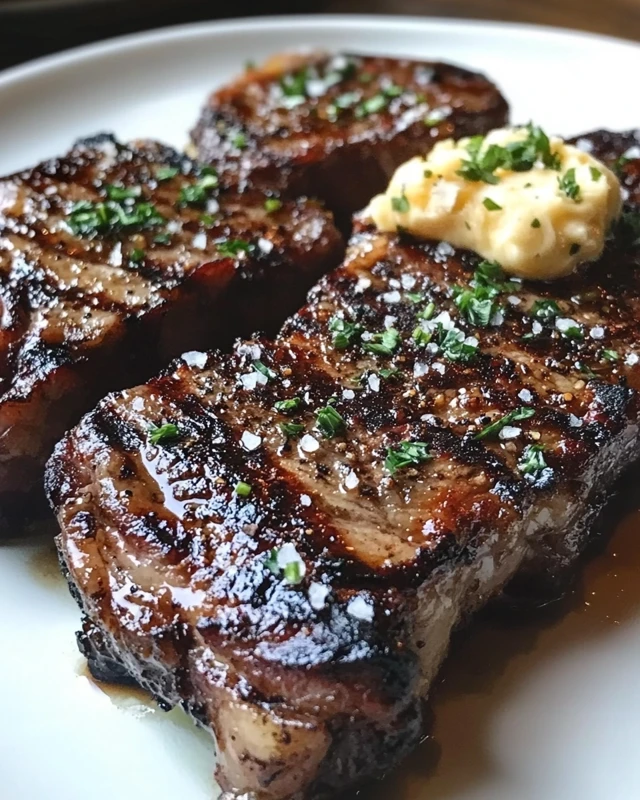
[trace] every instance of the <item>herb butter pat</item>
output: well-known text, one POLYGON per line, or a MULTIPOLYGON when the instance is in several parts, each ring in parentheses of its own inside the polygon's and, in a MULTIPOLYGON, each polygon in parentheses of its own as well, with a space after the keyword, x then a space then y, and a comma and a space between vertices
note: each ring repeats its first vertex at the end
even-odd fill
POLYGON ((486 136, 438 143, 427 157, 415 157, 397 169, 385 193, 374 197, 367 212, 381 231, 389 232, 401 229, 417 237, 447 241, 458 247, 474 250, 485 259, 499 262, 506 272, 527 279, 551 280, 571 274, 579 263, 596 259, 601 255, 608 229, 621 212, 621 187, 615 175, 595 158, 558 138, 548 138, 538 127, 494 130, 486 136))

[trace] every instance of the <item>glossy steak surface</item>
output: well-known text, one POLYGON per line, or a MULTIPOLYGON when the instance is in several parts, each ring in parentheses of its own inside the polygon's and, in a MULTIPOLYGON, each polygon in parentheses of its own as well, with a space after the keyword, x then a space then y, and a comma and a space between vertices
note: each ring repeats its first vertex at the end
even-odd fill
POLYGON ((272 192, 252 191, 241 195, 219 187, 216 174, 155 143, 118 144, 112 137, 103 136, 77 144, 67 156, 0 180, 0 439, 0 521, 5 533, 42 499, 42 468, 59 436, 108 391, 143 380, 187 348, 229 344, 237 334, 276 329, 286 314, 298 307, 315 278, 340 261, 344 246, 329 214, 315 202, 302 199, 282 203, 272 192))
POLYGON ((275 341, 259 338, 238 343, 230 355, 189 353, 147 384, 107 397, 59 444, 48 467, 47 487, 60 524, 59 549, 85 620, 80 643, 96 676, 137 681, 169 704, 181 704, 216 736, 219 754, 217 776, 228 798, 283 800, 329 797, 395 765, 422 735, 421 703, 446 652, 452 629, 521 572, 561 573, 573 564, 589 538, 590 525, 615 477, 640 455, 639 423, 640 229, 640 163, 635 136, 601 133, 579 139, 620 171, 626 199, 625 212, 600 262, 563 281, 535 284, 506 279, 498 267, 448 245, 375 232, 365 219, 359 220, 343 266, 319 281, 306 306, 288 321, 275 341), (485 287, 491 306, 473 304, 477 287, 485 287))
POLYGON ((274 57, 260 67, 250 67, 240 78, 212 94, 191 137, 200 160, 216 163, 224 180, 256 185, 276 186, 293 194, 305 194, 323 199, 342 223, 348 223, 351 214, 364 207, 372 196, 382 191, 395 168, 414 155, 426 152, 439 139, 483 133, 508 121, 508 105, 494 84, 482 75, 449 64, 369 56, 315 53, 304 55, 286 54, 274 57))

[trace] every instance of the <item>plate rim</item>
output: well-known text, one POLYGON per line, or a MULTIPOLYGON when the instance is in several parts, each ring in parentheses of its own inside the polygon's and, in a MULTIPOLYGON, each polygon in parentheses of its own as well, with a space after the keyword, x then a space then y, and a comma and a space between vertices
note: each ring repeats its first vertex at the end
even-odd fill
POLYGON ((548 25, 463 18, 406 15, 357 14, 297 14, 287 15, 256 16, 228 19, 204 21, 154 28, 109 38, 63 50, 57 53, 40 57, 0 71, 0 91, 49 71, 53 71, 121 52, 130 52, 142 47, 152 47, 166 41, 213 36, 231 35, 259 28, 263 31, 287 28, 293 31, 311 30, 316 26, 357 28, 363 26, 372 29, 381 28, 399 30, 419 26, 432 32, 448 33, 452 30, 483 35, 515 36, 528 40, 564 40, 576 44, 607 47, 627 51, 629 55, 640 56, 640 42, 598 33, 548 25))

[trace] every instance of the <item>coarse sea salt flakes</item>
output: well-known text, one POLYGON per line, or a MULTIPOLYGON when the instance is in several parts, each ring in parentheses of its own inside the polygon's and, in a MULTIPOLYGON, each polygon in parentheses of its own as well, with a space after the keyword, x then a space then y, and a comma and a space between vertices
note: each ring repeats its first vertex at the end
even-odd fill
POLYGON ((428 373, 429 368, 428 364, 421 362, 415 362, 413 371, 414 377, 421 377, 428 373))
POLYGON ((571 413, 569 416, 569 422, 571 427, 582 427, 583 425, 583 420, 571 413))
POLYGON ((261 355, 261 349, 258 345, 252 344, 241 344, 237 349, 238 355, 245 355, 250 357, 254 360, 259 360, 261 355))
POLYGON ((532 324, 532 332, 535 336, 541 333, 543 329, 543 327, 541 323, 535 320, 532 324))
POLYGON ((344 481, 345 487, 349 490, 355 489, 359 484, 359 479, 355 472, 352 469, 346 476, 344 481))
POLYGON ((384 319, 384 325, 385 329, 388 329, 393 327, 397 319, 397 317, 390 315, 386 315, 384 319))
POLYGON ((207 235, 203 232, 199 232, 193 236, 192 242, 192 246, 196 249, 201 250, 205 250, 207 246, 207 235))
POLYGON ((274 248, 273 242, 265 238, 261 237, 257 243, 258 247, 263 253, 267 254, 271 253, 274 248))
POLYGON ((279 550, 277 556, 277 563, 280 568, 283 569, 290 564, 297 564, 299 569, 299 573, 302 578, 306 572, 306 566, 304 561, 298 553, 294 544, 289 542, 283 545, 279 550))
POLYGON ((499 434, 499 438, 503 440, 507 440, 511 439, 516 438, 522 433, 522 429, 518 427, 506 425, 500 430, 499 434))
POLYGON ((300 447, 303 451, 307 453, 311 453, 316 452, 319 448, 319 442, 313 435, 309 434, 305 434, 300 441, 300 447))
POLYGON ((394 291, 384 293, 382 296, 383 301, 388 304, 395 304, 400 302, 401 298, 400 292, 397 290, 392 290, 394 291))
POLYGON ((524 387, 518 394, 519 399, 526 403, 532 402, 533 397, 532 392, 524 387))
POLYGON ((300 501, 303 506, 307 507, 311 506, 312 502, 311 498, 310 496, 306 494, 302 494, 300 497, 300 501))
POLYGON ((436 371, 441 374, 445 374, 446 368, 444 364, 440 362, 434 362, 432 365, 432 369, 436 371))
POLYGON ((374 617, 374 609, 372 604, 362 596, 358 595, 350 600, 347 606, 347 612, 350 616, 363 621, 372 622, 374 617))
POLYGON ((189 351, 182 354, 182 359, 188 366, 203 369, 207 362, 207 354, 199 351, 189 351))
POLYGON ((248 431, 244 431, 241 438, 241 441, 246 450, 252 451, 256 450, 260 446, 262 442, 261 436, 260 436, 248 431))
POLYGON ((308 592, 308 596, 310 604, 314 610, 320 610, 324 608, 326 604, 326 599, 330 592, 330 589, 322 584, 317 582, 312 582, 309 587, 308 592))
POLYGON ((625 363, 630 366, 636 365, 640 359, 640 356, 634 352, 630 352, 625 359, 625 363))
POLYGON ((349 389, 344 389, 342 393, 342 395, 343 399, 348 400, 353 400, 355 397, 355 393, 353 390, 349 389))
POLYGON ((373 373, 368 376, 368 384, 371 390, 375 392, 379 392, 380 388, 380 379, 378 375, 373 373))
POLYGON ((416 279, 414 276, 403 274, 401 277, 401 284, 403 289, 409 291, 414 287, 416 283, 416 279))
POLYGON ((590 331, 590 337, 597 340, 603 339, 605 335, 605 331, 604 327, 600 326, 594 326, 590 331))

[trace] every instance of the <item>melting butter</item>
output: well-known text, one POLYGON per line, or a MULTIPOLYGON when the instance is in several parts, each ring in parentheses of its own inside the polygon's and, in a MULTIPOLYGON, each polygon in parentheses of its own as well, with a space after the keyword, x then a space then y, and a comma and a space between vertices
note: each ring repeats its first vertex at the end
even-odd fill
POLYGON ((582 262, 596 260, 602 253, 609 228, 620 213, 622 204, 620 183, 612 171, 592 156, 558 138, 547 138, 541 131, 531 127, 527 128, 494 130, 483 139, 448 140, 438 143, 427 157, 415 157, 397 168, 385 193, 373 198, 366 212, 381 231, 391 232, 401 228, 418 237, 446 241, 455 246, 475 251, 486 259, 498 262, 506 272, 525 279, 550 280, 569 275, 582 262), (526 147, 537 154, 533 163, 526 161, 526 147), (511 163, 503 157, 505 152, 514 153, 511 163), (508 164, 491 169, 492 162, 508 164))

